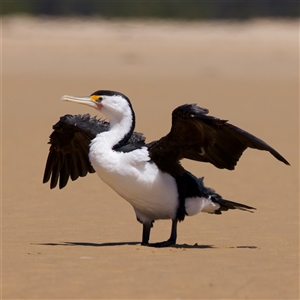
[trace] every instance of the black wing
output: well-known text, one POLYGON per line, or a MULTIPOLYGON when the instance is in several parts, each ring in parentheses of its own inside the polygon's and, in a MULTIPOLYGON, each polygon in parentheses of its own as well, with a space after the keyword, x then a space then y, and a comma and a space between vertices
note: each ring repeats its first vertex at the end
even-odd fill
POLYGON ((249 133, 233 125, 227 123, 227 120, 222 120, 211 116, 207 116, 208 110, 199 107, 194 104, 186 104, 175 109, 172 114, 172 127, 170 133, 158 141, 148 144, 151 159, 157 163, 162 169, 169 170, 169 165, 184 158, 211 163, 218 168, 234 169, 236 164, 244 151, 248 147, 261 150, 269 151, 274 157, 288 165, 288 161, 284 158, 275 150, 263 141, 249 133))
MULTIPOLYGON (((109 127, 109 123, 103 120, 99 120, 95 117, 91 118, 89 114, 83 115, 66 115, 60 118, 60 119, 53 127, 54 130, 50 136, 49 144, 51 145, 48 156, 43 179, 43 183, 48 182, 51 177, 50 185, 51 189, 56 187, 56 186, 59 181, 59 188, 65 187, 69 179, 76 180, 79 176, 83 177, 87 175, 87 173, 94 173, 95 171, 90 162, 88 157, 89 149, 89 145, 92 139, 94 139, 96 135, 102 132, 107 131, 109 127)), ((135 132, 126 144, 115 151, 120 151, 127 152, 144 145, 145 137, 141 134, 135 132)))

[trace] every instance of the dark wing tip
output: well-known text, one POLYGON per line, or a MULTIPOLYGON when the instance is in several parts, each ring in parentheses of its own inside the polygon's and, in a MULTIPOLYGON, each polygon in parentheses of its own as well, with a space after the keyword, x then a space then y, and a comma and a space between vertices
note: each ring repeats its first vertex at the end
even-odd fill
POLYGON ((276 156, 274 155, 278 160, 282 162, 286 165, 290 166, 290 164, 286 159, 281 156, 282 155, 276 156))
POLYGON ((276 158, 280 161, 289 166, 290 166, 290 164, 285 158, 272 148, 273 151, 269 151, 271 150, 268 151, 276 158))
POLYGON ((246 131, 242 130, 242 129, 231 124, 226 123, 226 127, 247 147, 252 148, 254 149, 267 151, 271 154, 277 159, 287 165, 291 164, 280 154, 273 148, 265 142, 262 140, 253 135, 246 131))

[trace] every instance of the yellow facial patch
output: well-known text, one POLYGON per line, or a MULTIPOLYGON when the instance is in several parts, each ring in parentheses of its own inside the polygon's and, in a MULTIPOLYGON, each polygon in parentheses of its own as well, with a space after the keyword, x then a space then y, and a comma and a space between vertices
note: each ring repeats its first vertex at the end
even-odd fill
POLYGON ((97 101, 101 100, 101 96, 97 95, 94 95, 90 96, 90 98, 91 100, 96 102, 97 101))

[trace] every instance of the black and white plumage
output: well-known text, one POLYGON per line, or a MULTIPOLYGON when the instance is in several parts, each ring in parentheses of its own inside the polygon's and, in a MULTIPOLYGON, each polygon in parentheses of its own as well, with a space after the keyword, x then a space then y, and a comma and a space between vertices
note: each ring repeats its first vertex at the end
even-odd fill
POLYGON ((87 97, 62 96, 62 100, 86 104, 100 111, 109 118, 109 122, 92 118, 88 115, 66 115, 60 118, 59 122, 53 126, 54 131, 50 136, 50 149, 45 170, 43 183, 50 181, 50 187, 55 188, 58 182, 61 189, 67 184, 69 177, 72 181, 91 173, 97 172, 98 176, 116 192, 133 206, 138 221, 143 224, 142 245, 166 246, 176 244, 177 230, 177 222, 184 220, 186 215, 191 216, 203 211, 213 214, 219 214, 230 209, 238 209, 252 212, 253 207, 223 199, 220 195, 213 190, 204 186, 203 178, 197 178, 181 166, 180 160, 184 158, 204 162, 209 162, 218 168, 233 169, 244 151, 247 147, 268 151, 276 158, 284 163, 290 165, 279 153, 263 141, 226 121, 207 115, 209 111, 194 104, 187 104, 177 107, 172 114, 172 127, 170 132, 159 140, 146 144, 144 135, 134 132, 135 122, 135 116, 129 99, 121 93, 105 90, 100 90, 87 97), (154 221, 161 219, 172 219, 171 237, 163 243, 149 244, 150 231, 154 221))

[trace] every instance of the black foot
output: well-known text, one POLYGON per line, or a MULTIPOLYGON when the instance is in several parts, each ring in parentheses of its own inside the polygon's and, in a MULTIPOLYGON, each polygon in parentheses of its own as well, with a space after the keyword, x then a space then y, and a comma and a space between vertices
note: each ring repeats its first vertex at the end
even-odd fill
POLYGON ((166 241, 155 243, 149 243, 146 245, 144 246, 153 247, 160 248, 164 247, 168 247, 176 244, 176 241, 172 240, 168 240, 166 241))
POLYGON ((154 221, 153 221, 150 223, 143 224, 143 230, 142 241, 141 245, 144 246, 161 248, 162 247, 166 247, 177 244, 176 243, 177 235, 177 220, 172 220, 172 227, 171 234, 170 238, 166 241, 157 243, 151 243, 147 242, 149 241, 150 232, 152 225, 154 221))

